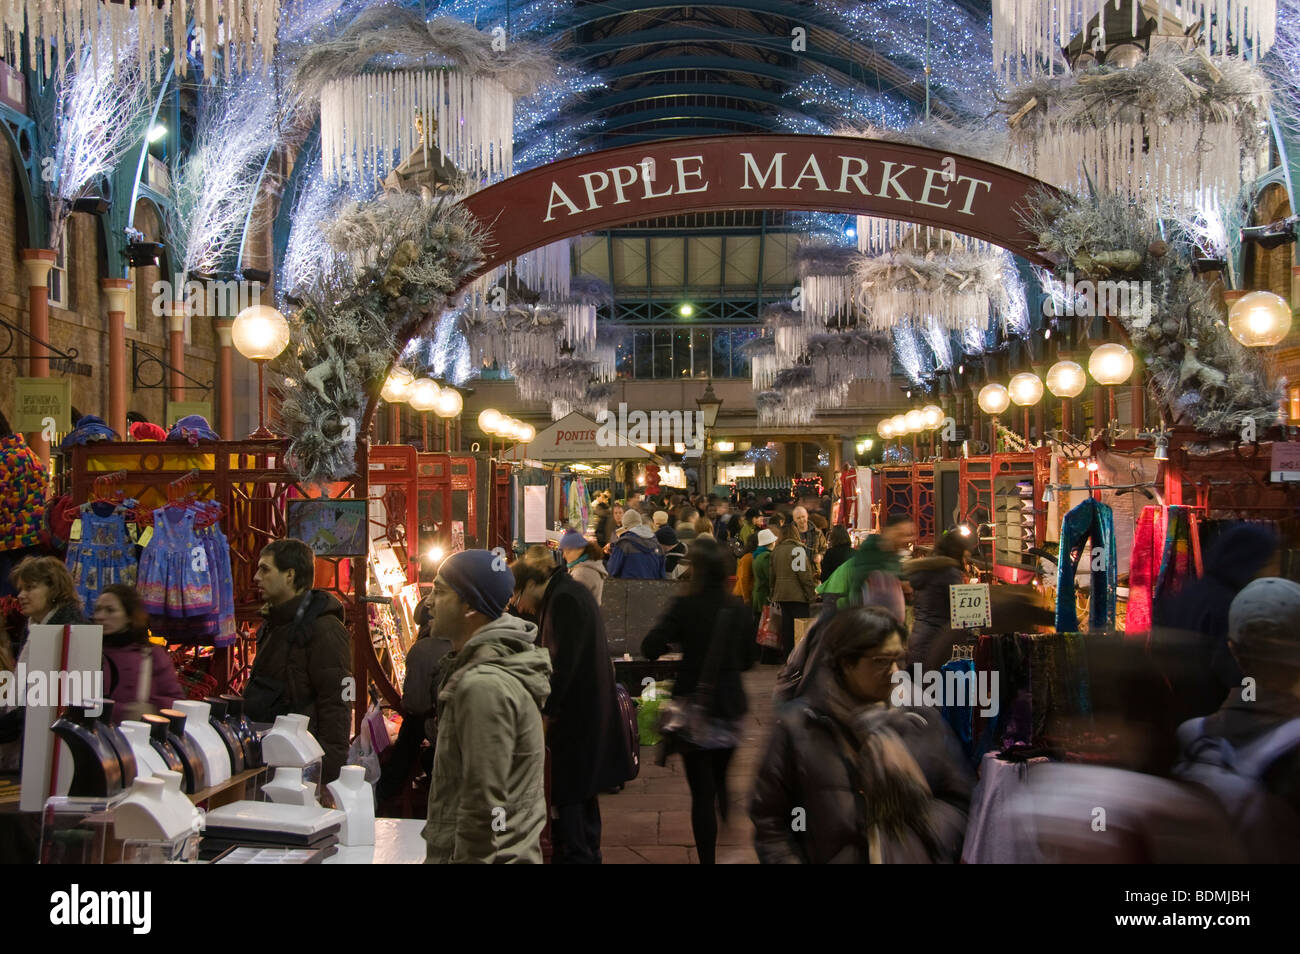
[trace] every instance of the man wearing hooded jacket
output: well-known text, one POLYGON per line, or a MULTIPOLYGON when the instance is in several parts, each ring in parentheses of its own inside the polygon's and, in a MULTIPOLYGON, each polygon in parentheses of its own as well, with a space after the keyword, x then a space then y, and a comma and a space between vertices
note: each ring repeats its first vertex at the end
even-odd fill
POLYGON ((437 695, 437 737, 426 824, 427 863, 542 863, 541 837, 546 821, 544 781, 545 753, 541 708, 550 692, 551 658, 545 649, 536 647, 537 626, 512 615, 502 615, 514 592, 514 578, 503 557, 482 549, 457 552, 442 563, 433 590, 433 631, 451 640, 452 652, 442 660, 445 677, 437 695))

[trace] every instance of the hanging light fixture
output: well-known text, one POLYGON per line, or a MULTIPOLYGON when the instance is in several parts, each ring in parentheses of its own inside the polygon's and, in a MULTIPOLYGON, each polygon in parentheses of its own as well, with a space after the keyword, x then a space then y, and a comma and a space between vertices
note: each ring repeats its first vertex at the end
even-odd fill
POLYGON ((921 432, 925 429, 925 421, 923 413, 920 409, 912 409, 905 414, 904 419, 907 432, 913 434, 921 432))
POLYGON ((1046 377, 1046 387, 1056 398, 1074 398, 1083 392, 1087 383, 1086 375, 1082 366, 1071 360, 1063 359, 1056 362, 1048 371, 1046 377))
POLYGON ((1263 291, 1252 291, 1233 303, 1229 311, 1228 327, 1233 336, 1242 344, 1248 347, 1269 347, 1279 344, 1289 332, 1292 320, 1291 310, 1285 299, 1271 292, 1263 291))
POLYGON ((1010 403, 1010 397, 1006 387, 998 383, 988 383, 980 390, 977 397, 977 403, 984 412, 992 416, 997 416, 1006 411, 1010 403))
POLYGON ((1089 358, 1088 371, 1097 383, 1106 386, 1122 385, 1131 375, 1134 368, 1134 358, 1127 348, 1120 344, 1112 342, 1103 344, 1094 349, 1089 358))
POLYGON ((1043 381, 1036 375, 1030 372, 1023 372, 1013 376, 1008 385, 1008 391, 1010 399, 1019 406, 1028 407, 1038 403, 1042 398, 1044 391, 1043 381))
POLYGON ((925 429, 931 430, 936 429, 943 423, 944 415, 942 408, 937 405, 931 404, 922 408, 925 429))

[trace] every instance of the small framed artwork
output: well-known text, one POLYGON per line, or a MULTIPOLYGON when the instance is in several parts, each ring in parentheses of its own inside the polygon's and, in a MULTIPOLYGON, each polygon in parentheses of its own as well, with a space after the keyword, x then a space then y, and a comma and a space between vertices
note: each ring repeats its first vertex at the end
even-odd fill
POLYGON ((366 556, 369 550, 367 535, 367 500, 289 500, 287 507, 287 527, 290 536, 305 541, 319 557, 366 556))

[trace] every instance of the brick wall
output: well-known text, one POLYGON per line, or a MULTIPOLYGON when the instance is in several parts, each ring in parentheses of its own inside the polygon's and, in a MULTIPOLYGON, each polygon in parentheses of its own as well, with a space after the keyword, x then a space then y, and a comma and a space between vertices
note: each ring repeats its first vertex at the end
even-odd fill
MULTIPOLYGON (((77 362, 91 367, 91 376, 71 375, 73 403, 81 412, 105 416, 108 402, 107 301, 99 286, 101 277, 120 277, 121 260, 115 248, 105 255, 101 221, 95 216, 73 213, 68 228, 67 280, 68 284, 67 308, 50 308, 50 345, 62 351, 77 350, 77 362)), ((6 140, 0 140, 0 225, 0 317, 25 329, 28 325, 28 291, 20 254, 27 245, 25 215, 18 176, 23 174, 6 140)), ((167 354, 166 319, 155 313, 152 286, 159 276, 157 268, 136 269, 136 329, 127 331, 128 408, 161 423, 164 416, 164 390, 156 389, 131 390, 130 345, 134 340, 165 359, 167 354)), ((185 373, 205 383, 214 380, 216 336, 210 320, 197 315, 193 320, 193 345, 186 348, 185 373)), ((13 378, 27 374, 27 361, 0 360, 0 412, 12 412, 13 378)), ((161 231, 157 213, 150 204, 139 203, 135 224, 151 240, 159 240, 161 231)), ((29 354, 28 340, 16 335, 8 353, 29 354)), ((141 373, 151 383, 159 378, 156 366, 141 373)), ((185 396, 196 401, 206 397, 196 389, 185 396)), ((8 339, 0 332, 0 348, 8 339)))

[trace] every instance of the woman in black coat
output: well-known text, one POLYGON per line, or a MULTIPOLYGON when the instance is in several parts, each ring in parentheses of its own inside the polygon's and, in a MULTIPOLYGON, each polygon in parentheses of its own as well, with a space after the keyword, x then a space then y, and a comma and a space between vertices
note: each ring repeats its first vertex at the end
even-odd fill
POLYGON ((676 598, 642 642, 641 653, 651 661, 669 651, 670 643, 680 647, 683 657, 673 688, 674 699, 690 696, 699 687, 714 639, 719 640, 711 665, 715 669, 710 714, 719 731, 719 739, 711 740, 708 748, 674 741, 674 749, 682 754, 692 802, 692 826, 700 864, 714 864, 718 814, 726 822, 728 812, 727 769, 738 742, 738 722, 749 711, 740 673, 751 667, 757 646, 751 609, 728 592, 725 552, 715 540, 697 540, 690 549, 691 576, 689 593, 676 598), (730 734, 731 745, 722 744, 730 734))
POLYGON ((847 529, 840 524, 831 529, 828 540, 828 548, 822 557, 820 572, 820 578, 824 581, 829 579, 836 569, 844 562, 852 556, 853 550, 851 539, 847 529))
POLYGON ((755 783, 750 813, 755 826, 755 846, 762 863, 951 863, 960 858, 973 781, 955 737, 937 710, 917 705, 893 705, 890 700, 904 655, 903 630, 890 614, 873 606, 840 611, 826 626, 825 664, 813 671, 799 697, 781 707, 755 783))
POLYGON ((543 708, 547 745, 551 754, 551 803, 554 807, 552 863, 600 863, 601 821, 597 794, 620 786, 635 775, 614 682, 614 672, 601 611, 591 591, 571 577, 563 566, 546 568, 519 560, 512 566, 519 609, 536 617, 540 632, 538 644, 549 650, 552 659, 551 692, 543 708))
POLYGON ((931 556, 908 561, 902 568, 903 579, 911 585, 913 592, 913 628, 907 647, 906 665, 908 672, 917 662, 927 669, 938 668, 943 664, 935 659, 934 647, 942 641, 946 652, 948 644, 938 637, 949 629, 951 619, 949 593, 949 587, 967 582, 967 554, 974 542, 974 537, 948 530, 938 541, 931 556))

